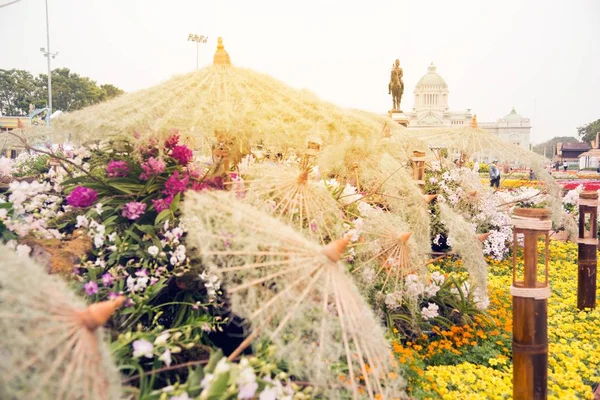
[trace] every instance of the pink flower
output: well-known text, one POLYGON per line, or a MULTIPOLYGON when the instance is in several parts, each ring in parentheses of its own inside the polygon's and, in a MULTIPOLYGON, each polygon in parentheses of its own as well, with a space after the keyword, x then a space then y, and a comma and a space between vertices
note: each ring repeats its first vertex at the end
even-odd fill
POLYGON ((125 161, 119 161, 111 160, 106 168, 108 177, 126 177, 130 169, 128 163, 125 161))
POLYGON ((85 208, 90 206, 96 201, 98 193, 94 190, 83 186, 78 186, 66 197, 67 204, 73 207, 80 208, 85 208))
POLYGON ((139 217, 143 215, 146 209, 146 204, 139 202, 129 202, 122 207, 122 216, 132 220, 138 219, 139 217))
POLYGON ((181 179, 179 175, 179 171, 176 170, 173 174, 165 183, 165 190, 162 192, 168 196, 174 196, 178 193, 184 192, 186 190, 189 180, 189 176, 185 173, 181 179))
POLYGON ((147 180, 151 177, 159 174, 165 171, 165 164, 162 160, 153 158, 155 157, 151 157, 146 161, 141 166, 144 171, 139 178, 142 180, 147 180))
POLYGON ((163 199, 154 200, 154 199, 151 200, 155 209, 157 213, 159 213, 164 210, 169 208, 174 197, 175 196, 171 195, 163 199))
POLYGON ((113 278, 111 274, 110 273, 106 273, 102 275, 102 282, 104 286, 110 286, 113 282, 113 278))
POLYGON ((188 164, 193 158, 193 153, 191 149, 184 145, 175 145, 172 150, 171 157, 177 160, 180 164, 184 166, 188 164))
POLYGON ((175 129, 171 131, 171 135, 165 142, 165 148, 170 149, 172 149, 177 145, 179 141, 179 137, 178 130, 175 129))
POLYGON ((119 293, 115 292, 110 292, 108 296, 108 300, 112 300, 117 298, 121 295, 119 293))
POLYGON ((84 285, 84 286, 86 293, 91 296, 92 295, 98 293, 98 286, 96 282, 92 281, 89 282, 84 285))
POLYGON ((203 182, 195 181, 192 184, 191 189, 195 191, 212 190, 224 190, 224 184, 223 180, 219 175, 211 179, 205 179, 203 182))

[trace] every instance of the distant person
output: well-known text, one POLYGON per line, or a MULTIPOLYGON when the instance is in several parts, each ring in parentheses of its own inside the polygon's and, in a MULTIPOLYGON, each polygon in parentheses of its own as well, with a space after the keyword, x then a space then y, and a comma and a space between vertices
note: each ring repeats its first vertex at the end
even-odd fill
POLYGON ((535 175, 533 170, 531 169, 530 168, 529 175, 529 180, 532 181, 535 179, 535 175))
POLYGON ((563 170, 566 172, 568 168, 568 163, 565 161, 563 164, 563 170))
POLYGON ((494 160, 491 164, 489 173, 490 179, 490 187, 494 187, 499 188, 500 180, 500 170, 497 165, 498 160, 494 160))
POLYGON ((600 164, 599 164, 596 169, 597 173, 600 173, 600 164))

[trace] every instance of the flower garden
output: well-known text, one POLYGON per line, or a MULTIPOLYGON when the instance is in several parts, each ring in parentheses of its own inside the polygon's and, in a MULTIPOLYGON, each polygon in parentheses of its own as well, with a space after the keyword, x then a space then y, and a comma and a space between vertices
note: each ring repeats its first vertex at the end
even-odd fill
MULTIPOLYGON (((452 154, 436 151, 400 129, 340 141, 334 120, 323 142, 307 137, 284 150, 268 136, 228 136, 220 131, 205 148, 190 139, 191 131, 164 129, 159 134, 131 129, 129 134, 98 138, 83 144, 33 146, 22 131, 14 136, 24 150, 16 160, 0 159, 0 315, 0 331, 6 340, 0 347, 0 398, 154 399, 159 400, 210 399, 498 399, 513 398, 513 323, 512 306, 513 254, 519 271, 523 270, 523 251, 514 250, 512 216, 516 208, 552 209, 552 230, 573 233, 578 219, 578 199, 584 185, 573 186, 564 198, 535 156, 526 154, 540 180, 494 191, 471 168, 454 164, 452 154)), ((549 243, 548 356, 548 397, 555 399, 592 399, 599 377, 600 313, 577 308, 577 243, 553 241, 549 243)), ((381 121, 372 116, 354 115, 354 123, 378 131, 381 121)), ((539 240, 537 251, 543 256, 546 244, 539 240)))

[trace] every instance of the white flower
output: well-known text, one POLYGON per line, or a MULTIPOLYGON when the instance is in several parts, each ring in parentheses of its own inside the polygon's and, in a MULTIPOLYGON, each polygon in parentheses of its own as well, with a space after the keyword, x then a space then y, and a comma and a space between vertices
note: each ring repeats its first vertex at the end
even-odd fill
POLYGON ((426 298, 430 298, 436 295, 440 288, 436 283, 432 282, 432 283, 426 286, 424 292, 424 294, 426 298))
POLYGON ((167 341, 167 340, 170 336, 170 333, 168 332, 164 332, 156 338, 154 342, 155 345, 165 345, 167 341))
POLYGON ((89 226, 89 221, 85 215, 79 215, 76 217, 77 221, 76 227, 79 228, 84 228, 89 226))
POLYGON ((421 311, 422 316, 424 320, 428 320, 436 317, 439 316, 439 307, 437 304, 433 303, 428 303, 428 307, 423 307, 421 311))
POLYGON ((207 388, 214 379, 214 374, 208 373, 203 379, 200 384, 201 387, 203 388, 207 388))
POLYGON ((181 394, 177 396, 173 396, 168 400, 191 400, 191 399, 186 391, 185 393, 181 394))
POLYGON ((4 208, 2 209, 0 209, 0 219, 5 219, 7 218, 8 210, 4 208))
POLYGON ((95 208, 95 212, 96 211, 98 215, 101 215, 103 210, 102 209, 102 205, 101 203, 97 203, 95 208))
POLYGON ((114 232, 108 235, 108 239, 110 242, 114 242, 115 240, 115 238, 117 234, 118 233, 114 232))
POLYGON ((170 396, 172 397, 168 400, 192 400, 190 397, 187 393, 183 393, 178 396, 170 396))
POLYGON ((96 248, 100 248, 104 243, 104 238, 102 234, 98 234, 94 236, 94 244, 96 248))
POLYGON ((153 358, 153 351, 154 347, 153 344, 148 341, 141 339, 143 340, 137 340, 133 342, 133 357, 136 358, 143 356, 147 358, 153 358))
POLYGON ((356 188, 350 185, 351 184, 346 184, 342 193, 340 196, 340 201, 345 204, 349 204, 354 202, 364 197, 360 194, 358 194, 356 188))
POLYGON ((432 273, 430 277, 431 281, 435 283, 436 285, 441 286, 445 281, 445 277, 441 272, 437 271, 436 271, 432 273))
POLYGON ((13 163, 11 159, 6 157, 1 157, 0 160, 0 176, 5 175, 11 175, 12 171, 12 163, 13 163))
POLYGON ((28 257, 31 252, 32 249, 28 246, 23 244, 24 245, 17 245, 16 248, 16 253, 21 257, 28 257))
POLYGON ((408 274, 405 279, 405 289, 407 296, 415 298, 419 296, 424 292, 425 288, 423 283, 419 282, 418 276, 414 274, 408 274))
POLYGON ((244 357, 241 361, 239 365, 243 368, 240 373, 236 382, 239 386, 239 390, 238 399, 249 399, 254 398, 258 385, 256 381, 256 376, 253 369, 249 365, 248 361, 244 357))
POLYGON ((172 362, 171 353, 169 349, 166 349, 164 353, 159 357, 159 360, 163 361, 166 366, 168 367, 170 366, 172 362))
POLYGON ((277 400, 277 392, 275 387, 271 386, 267 388, 266 388, 261 392, 259 396, 259 400, 277 400))
POLYGON ((159 248, 156 246, 150 246, 147 251, 152 256, 156 256, 159 252, 159 248))
POLYGON ((221 374, 226 372, 230 370, 231 367, 226 358, 222 358, 217 364, 214 371, 215 374, 221 374))
POLYGON ((385 298, 385 302, 388 309, 390 310, 394 310, 398 308, 402 305, 402 292, 400 291, 390 293, 386 294, 385 298))
POLYGON ((373 282, 374 279, 376 274, 374 269, 369 267, 364 267, 362 273, 362 277, 365 281, 365 282, 369 283, 373 282))

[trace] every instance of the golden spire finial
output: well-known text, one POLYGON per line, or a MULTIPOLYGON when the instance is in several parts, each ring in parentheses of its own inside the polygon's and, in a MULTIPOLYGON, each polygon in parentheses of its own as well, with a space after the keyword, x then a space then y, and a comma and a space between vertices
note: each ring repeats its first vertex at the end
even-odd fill
POLYGON ((476 128, 478 127, 476 114, 474 114, 474 115, 470 124, 470 125, 472 128, 476 128))
POLYGON ((217 49, 214 56, 213 61, 213 65, 231 65, 230 57, 229 56, 227 52, 224 48, 222 37, 218 37, 218 40, 217 49))

